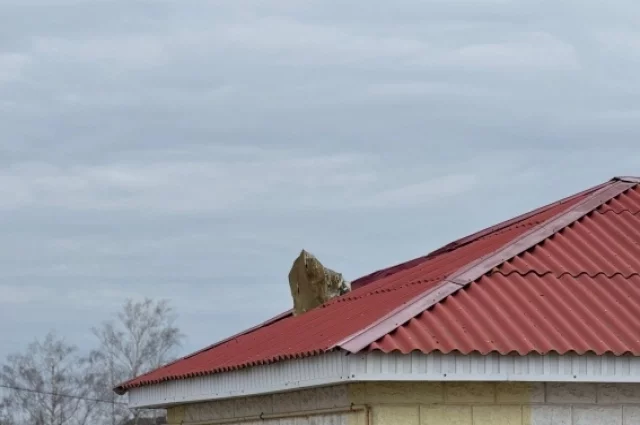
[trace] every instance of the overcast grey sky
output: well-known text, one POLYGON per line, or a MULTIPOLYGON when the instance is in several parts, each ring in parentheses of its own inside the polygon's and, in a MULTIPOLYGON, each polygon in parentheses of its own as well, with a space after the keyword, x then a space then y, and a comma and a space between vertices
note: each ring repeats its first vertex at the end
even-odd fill
POLYGON ((631 0, 598 1, 454 0, 341 1, 323 0, 0 0, 0 359, 54 328, 85 349, 93 343, 89 328, 115 312, 126 297, 169 297, 179 314, 179 324, 188 337, 183 352, 197 349, 289 308, 287 273, 294 258, 303 247, 349 279, 423 254, 451 240, 620 174, 640 174, 640 5, 631 0))

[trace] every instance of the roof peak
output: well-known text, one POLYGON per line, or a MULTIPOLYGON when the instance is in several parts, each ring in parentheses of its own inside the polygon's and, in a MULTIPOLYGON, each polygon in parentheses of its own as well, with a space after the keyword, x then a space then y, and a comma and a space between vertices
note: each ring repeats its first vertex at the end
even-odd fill
POLYGON ((630 183, 640 183, 640 177, 634 176, 617 176, 613 178, 612 181, 618 181, 630 183))

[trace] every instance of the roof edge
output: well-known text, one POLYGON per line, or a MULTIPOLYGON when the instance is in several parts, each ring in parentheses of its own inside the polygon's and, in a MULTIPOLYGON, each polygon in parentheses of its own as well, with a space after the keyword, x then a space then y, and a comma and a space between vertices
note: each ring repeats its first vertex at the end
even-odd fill
POLYGON ((458 351, 425 353, 417 351, 405 354, 395 351, 390 353, 372 352, 348 356, 343 352, 287 361, 277 367, 273 364, 258 366, 250 373, 231 373, 225 376, 212 375, 184 381, 180 386, 170 387, 165 383, 144 388, 132 388, 128 402, 130 408, 165 408, 181 404, 226 400, 243 397, 278 393, 294 390, 308 390, 325 386, 375 381, 380 382, 457 382, 461 381, 478 382, 579 382, 640 383, 640 357, 630 353, 618 355, 608 352, 598 354, 593 352, 578 353, 573 351, 540 353, 534 351, 523 355, 515 353, 503 354, 492 352, 488 354, 473 352, 465 354, 458 351), (379 366, 382 359, 387 359, 398 367, 381 372, 379 366), (541 368, 534 366, 541 364, 550 366, 541 368))
POLYGON ((598 189, 584 200, 565 211, 553 217, 490 254, 461 268, 448 277, 432 290, 423 293, 392 311, 362 330, 342 340, 335 345, 352 353, 358 352, 377 340, 444 299, 482 276, 497 266, 529 249, 571 224, 638 183, 615 178, 606 184, 600 185, 598 189))
POLYGON ((640 183, 640 177, 632 176, 617 176, 612 180, 619 181, 630 183, 640 183))
POLYGON ((606 182, 537 208, 528 212, 478 231, 470 235, 460 238, 438 248, 420 257, 384 268, 360 277, 352 281, 352 288, 357 289, 368 284, 375 279, 392 275, 399 271, 416 266, 427 260, 436 256, 459 248, 475 241, 487 235, 505 228, 534 216, 554 207, 573 200, 576 198, 595 191, 607 185, 611 184, 611 180, 606 182))
POLYGON ((189 358, 209 350, 243 335, 253 332, 263 327, 268 326, 291 315, 293 311, 289 310, 279 314, 259 324, 217 342, 204 348, 192 353, 175 360, 160 367, 152 370, 146 373, 124 382, 112 389, 117 395, 124 395, 130 388, 134 387, 133 382, 159 369, 165 368, 178 362, 189 358))
POLYGON ((535 209, 527 213, 515 217, 462 238, 448 244, 428 254, 428 256, 433 256, 464 246, 492 233, 526 220, 536 215, 544 212, 559 205, 566 203, 586 194, 592 193, 612 183, 609 181, 567 197, 535 209))

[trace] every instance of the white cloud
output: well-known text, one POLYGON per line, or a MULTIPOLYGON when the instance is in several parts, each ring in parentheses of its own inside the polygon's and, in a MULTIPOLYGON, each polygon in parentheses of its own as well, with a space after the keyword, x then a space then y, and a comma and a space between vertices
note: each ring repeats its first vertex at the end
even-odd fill
POLYGON ((66 6, 87 4, 104 3, 113 3, 115 0, 0 0, 0 6, 11 6, 15 5, 22 6, 66 6))
POLYGON ((83 63, 98 66, 108 66, 110 71, 119 70, 142 70, 165 65, 170 59, 169 44, 169 38, 162 36, 158 37, 149 35, 133 34, 125 36, 121 35, 109 37, 73 39, 57 37, 38 37, 33 40, 33 55, 39 58, 68 64, 83 63))
POLYGON ((564 70, 573 71, 580 69, 580 61, 574 46, 547 33, 528 33, 520 36, 511 41, 505 42, 474 44, 468 45, 446 54, 442 59, 443 63, 453 66, 460 66, 491 70, 516 71, 564 70))
POLYGON ((12 82, 21 79, 24 69, 29 63, 31 59, 28 55, 17 53, 4 53, 0 52, 0 84, 12 82))
POLYGON ((373 84, 368 87, 367 92, 374 96, 386 98, 392 97, 405 98, 410 98, 418 96, 487 96, 495 94, 492 90, 478 86, 468 84, 437 81, 406 81, 404 82, 394 82, 373 84))
POLYGON ((163 152, 159 157, 141 152, 131 152, 140 159, 92 165, 79 165, 64 167, 46 163, 17 163, 0 170, 0 210, 18 210, 26 208, 56 208, 81 211, 143 211, 147 213, 195 213, 281 211, 339 211, 364 208, 385 209, 431 205, 472 191, 486 182, 522 182, 535 168, 528 164, 526 154, 517 150, 504 150, 468 156, 464 155, 441 164, 431 161, 429 166, 403 158, 391 159, 365 153, 313 154, 295 149, 269 150, 258 147, 239 147, 219 145, 196 151, 177 148, 163 152), (484 167, 484 163, 494 163, 493 167, 484 167))
POLYGON ((326 63, 337 62, 354 62, 371 59, 380 60, 415 56, 424 52, 427 47, 423 41, 415 39, 387 36, 378 36, 371 33, 361 33, 334 26, 311 24, 284 18, 268 17, 245 23, 232 23, 221 27, 216 31, 220 42, 230 47, 261 50, 269 52, 279 52, 286 55, 294 53, 295 57, 289 58, 291 62, 304 59, 326 63))
MULTIPOLYGON (((261 310, 265 305, 265 299, 271 298, 271 303, 288 305, 288 285, 284 277, 282 281, 256 282, 237 288, 233 291, 226 290, 223 282, 211 279, 199 288, 197 298, 192 293, 184 292, 182 283, 166 283, 154 285, 153 298, 158 299, 170 299, 176 311, 191 314, 244 314, 261 310), (211 309, 213 300, 218 301, 215 313, 211 309)), ((92 287, 68 284, 59 285, 55 288, 45 285, 0 284, 0 292, 3 296, 0 300, 0 308, 27 306, 31 308, 44 305, 54 306, 58 309, 72 309, 77 311, 112 312, 120 308, 127 299, 141 300, 149 296, 144 287, 127 285, 122 283, 92 287)))
POLYGON ((336 26, 310 23, 286 17, 258 17, 245 15, 240 19, 213 19, 207 27, 188 27, 170 28, 164 33, 135 33, 79 38, 67 38, 52 36, 34 38, 32 44, 33 54, 42 60, 64 63, 79 63, 99 66, 109 66, 109 70, 145 70, 166 65, 173 61, 181 61, 186 56, 194 58, 208 58, 210 66, 217 67, 216 61, 233 61, 242 55, 260 55, 273 64, 357 64, 361 61, 374 61, 379 62, 415 58, 425 54, 427 46, 423 40, 387 35, 379 35, 366 29, 357 30, 336 26), (234 57, 227 56, 229 51, 234 51, 234 57))
POLYGON ((16 305, 29 304, 47 300, 56 292, 51 290, 52 288, 41 287, 10 284, 0 284, 0 294, 3 294, 0 298, 0 305, 16 305))
POLYGON ((410 183, 404 186, 384 190, 367 198, 355 201, 357 206, 379 208, 408 207, 429 204, 449 197, 463 194, 471 190, 479 183, 477 175, 469 174, 451 174, 416 183, 410 183))
MULTIPOLYGON (((33 307, 45 305, 54 306, 59 309, 69 309, 97 311, 113 311, 119 308, 127 298, 144 299, 144 292, 127 289, 121 286, 112 288, 103 286, 95 288, 79 287, 68 285, 53 287, 49 285, 33 285, 4 284, 0 283, 0 292, 3 296, 0 300, 0 307, 20 306, 33 307)), ((157 296, 171 297, 170 293, 164 292, 157 296)), ((166 290, 176 290, 175 286, 166 290)))
POLYGON ((79 107, 83 108, 102 107, 114 108, 127 107, 143 108, 149 105, 156 105, 169 106, 173 105, 208 106, 212 104, 232 100, 238 92, 237 88, 230 85, 224 85, 208 90, 199 90, 198 92, 170 89, 162 87, 140 90, 136 92, 128 91, 120 91, 99 89, 94 91, 64 91, 57 97, 62 107, 79 107))
POLYGON ((595 34, 595 38, 600 48, 607 52, 612 52, 626 60, 630 58, 636 59, 640 57, 640 32, 636 31, 629 31, 618 29, 610 29, 603 31, 599 31, 595 34))
POLYGON ((559 8, 554 2, 499 0, 440 0, 373 3, 279 0, 156 0, 0 0, 0 218, 5 225, 0 253, 2 277, 0 312, 5 312, 1 336, 13 341, 53 325, 65 333, 97 322, 97 312, 114 311, 124 296, 170 296, 184 315, 195 308, 199 317, 184 322, 184 331, 200 337, 203 345, 231 331, 228 325, 260 320, 252 311, 289 303, 285 274, 295 251, 306 246, 353 277, 394 261, 401 261, 476 229, 617 174, 637 174, 638 34, 630 20, 639 5, 629 0, 609 4, 573 0, 559 8), (229 286, 258 281, 257 290, 229 286), (469 215, 464 206, 488 204, 469 215), (277 283, 277 294, 262 282, 277 283), (217 296, 221 287, 230 294, 217 296))
POLYGON ((14 165, 0 172, 0 209, 14 209, 30 207, 54 207, 82 210, 143 210, 151 212, 208 212, 238 210, 294 210, 299 209, 332 210, 348 208, 373 207, 381 208, 425 204, 469 189, 472 176, 453 175, 435 178, 430 177, 417 184, 413 181, 398 181, 396 186, 389 187, 385 182, 385 173, 380 159, 364 154, 340 154, 320 156, 282 156, 273 153, 227 160, 139 163, 120 163, 91 166, 75 166, 68 168, 39 163, 26 163, 14 165))

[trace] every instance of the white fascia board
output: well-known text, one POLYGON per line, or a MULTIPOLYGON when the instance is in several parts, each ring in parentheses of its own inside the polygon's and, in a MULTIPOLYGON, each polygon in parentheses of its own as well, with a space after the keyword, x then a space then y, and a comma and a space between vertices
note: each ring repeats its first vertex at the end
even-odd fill
POLYGON ((353 359, 344 352, 329 352, 322 355, 284 361, 266 365, 255 366, 235 371, 214 374, 202 377, 171 381, 129 390, 129 406, 134 408, 167 406, 173 404, 187 403, 271 393, 313 387, 332 385, 349 380, 349 368, 353 359))
POLYGON ((602 356, 569 354, 565 355, 551 354, 547 355, 531 354, 525 356, 492 354, 488 355, 472 354, 468 355, 435 353, 427 354, 416 352, 410 354, 373 352, 364 354, 347 355, 343 350, 317 356, 286 361, 201 377, 167 382, 129 390, 129 405, 134 408, 155 407, 272 393, 352 382, 382 381, 501 381, 542 382, 577 382, 640 383, 640 357, 606 355, 602 356))

